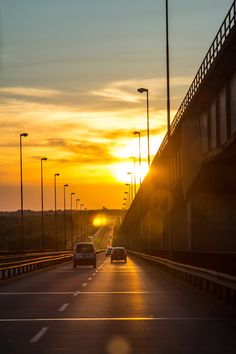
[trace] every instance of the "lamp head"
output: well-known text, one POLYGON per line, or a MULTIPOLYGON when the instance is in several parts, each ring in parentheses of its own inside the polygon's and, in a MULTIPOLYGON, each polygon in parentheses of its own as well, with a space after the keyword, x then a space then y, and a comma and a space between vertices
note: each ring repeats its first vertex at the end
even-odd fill
POLYGON ((61 176, 59 175, 61 174, 58 173, 54 174, 54 176, 61 176))
POLYGON ((76 193, 72 192, 71 195, 74 195, 76 193))
POLYGON ((46 161, 47 159, 48 158, 45 157, 41 158, 41 161, 46 161))
POLYGON ((144 88, 140 88, 136 90, 138 91, 137 92, 141 93, 148 92, 148 89, 144 88))
POLYGON ((65 183, 64 187, 68 187, 70 185, 66 184, 65 183))
POLYGON ((138 131, 134 131, 133 134, 136 135, 140 135, 140 132, 138 131))
POLYGON ((29 136, 28 135, 28 133, 21 133, 20 136, 25 137, 29 136))

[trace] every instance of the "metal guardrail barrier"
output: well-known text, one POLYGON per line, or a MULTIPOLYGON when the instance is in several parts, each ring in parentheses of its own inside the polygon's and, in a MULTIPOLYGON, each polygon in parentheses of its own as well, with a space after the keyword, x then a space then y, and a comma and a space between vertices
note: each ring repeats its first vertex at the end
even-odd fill
POLYGON ((222 300, 230 303, 236 306, 236 277, 226 274, 207 269, 175 262, 161 258, 152 256, 138 252, 129 250, 128 252, 153 262, 155 262, 167 269, 176 276, 181 279, 188 282, 206 292, 222 300))
MULTIPOLYGON (((0 281, 3 280, 11 278, 31 272, 45 268, 47 268, 65 262, 72 260, 73 254, 73 252, 65 252, 67 253, 50 256, 49 256, 34 258, 28 260, 8 262, 4 264, 4 263, 0 264, 0 281)), ((96 251, 96 253, 100 253, 104 251, 105 250, 101 249, 96 251)))
MULTIPOLYGON (((230 34, 234 28, 236 24, 236 0, 234 1, 224 20, 207 53, 187 93, 176 114, 171 124, 170 131, 171 135, 173 134, 186 109, 198 90, 201 84, 208 73, 218 55, 221 50, 223 45, 230 34)), ((167 134, 166 134, 159 148, 158 153, 159 154, 163 151, 166 146, 168 142, 167 134)))
POLYGON ((2 280, 18 276, 27 273, 45 268, 62 263, 63 262, 68 261, 72 259, 72 252, 71 254, 63 255, 56 256, 35 258, 30 260, 26 260, 22 262, 14 262, 3 265, 3 263, 0 268, 0 280, 2 280))

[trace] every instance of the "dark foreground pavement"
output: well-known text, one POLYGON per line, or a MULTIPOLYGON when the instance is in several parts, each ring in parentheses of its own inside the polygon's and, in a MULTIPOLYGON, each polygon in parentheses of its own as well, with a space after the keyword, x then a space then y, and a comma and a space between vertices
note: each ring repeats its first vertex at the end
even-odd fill
POLYGON ((0 286, 0 354, 17 353, 37 353, 124 354, 236 354, 236 320, 233 313, 221 306, 204 298, 199 292, 194 290, 161 271, 155 266, 135 257, 129 258, 127 264, 119 263, 110 264, 110 259, 106 259, 102 253, 98 257, 98 266, 97 270, 88 267, 73 269, 70 263, 0 286))

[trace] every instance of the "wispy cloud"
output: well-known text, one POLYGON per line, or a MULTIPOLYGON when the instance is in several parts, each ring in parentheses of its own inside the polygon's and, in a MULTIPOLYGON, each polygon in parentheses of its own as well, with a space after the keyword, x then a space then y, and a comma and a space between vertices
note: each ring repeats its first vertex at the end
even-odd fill
POLYGON ((63 94, 64 93, 58 90, 52 89, 51 89, 24 87, 1 87, 0 89, 0 93, 12 96, 16 96, 35 97, 53 97, 58 96, 63 94))
MULTIPOLYGON (((159 96, 158 100, 163 101, 162 97, 165 97, 166 79, 164 78, 144 78, 143 80, 137 79, 118 81, 108 83, 106 86, 97 90, 93 90, 89 92, 92 96, 101 97, 113 101, 125 102, 132 103, 136 103, 142 99, 141 96, 137 92, 138 87, 145 87, 149 89, 151 95, 159 96)), ((176 90, 180 88, 186 87, 187 88, 191 82, 191 77, 185 76, 187 77, 175 77, 171 79, 171 87, 174 94, 176 97, 176 90)), ((178 95, 175 99, 177 98, 182 99, 178 95)))

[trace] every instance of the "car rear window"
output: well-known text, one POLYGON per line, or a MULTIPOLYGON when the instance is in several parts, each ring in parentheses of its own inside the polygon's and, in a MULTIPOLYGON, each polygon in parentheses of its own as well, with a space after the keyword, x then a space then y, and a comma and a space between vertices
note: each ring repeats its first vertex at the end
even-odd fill
POLYGON ((91 244, 80 244, 76 246, 76 252, 79 253, 93 253, 95 250, 93 245, 91 244))
POLYGON ((113 249, 113 252, 116 253, 122 254, 126 252, 125 251, 124 249, 113 249))

